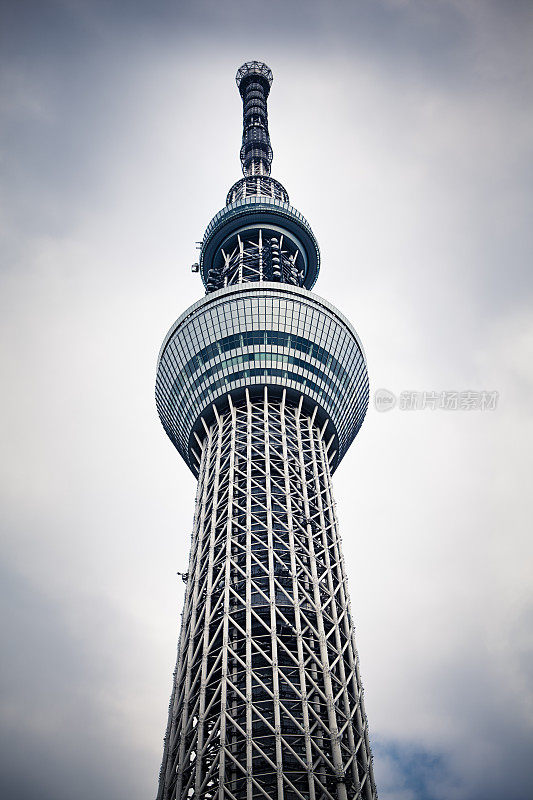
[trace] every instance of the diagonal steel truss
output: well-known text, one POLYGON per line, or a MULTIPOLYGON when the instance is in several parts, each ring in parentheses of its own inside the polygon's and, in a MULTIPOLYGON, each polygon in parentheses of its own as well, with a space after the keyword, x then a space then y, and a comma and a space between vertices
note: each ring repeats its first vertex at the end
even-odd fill
POLYGON ((214 267, 209 271, 208 282, 209 291, 231 285, 265 280, 282 282, 299 286, 303 285, 304 273, 298 266, 299 249, 284 236, 273 236, 258 228, 244 240, 238 233, 220 250, 224 262, 218 268, 214 267))
POLYGON ((328 449, 313 415, 303 413, 301 403, 270 396, 265 388, 263 397, 233 402, 228 394, 225 410, 218 410, 201 443, 201 462, 185 605, 157 800, 256 800, 339 800, 376 798, 360 676, 330 476, 328 449))

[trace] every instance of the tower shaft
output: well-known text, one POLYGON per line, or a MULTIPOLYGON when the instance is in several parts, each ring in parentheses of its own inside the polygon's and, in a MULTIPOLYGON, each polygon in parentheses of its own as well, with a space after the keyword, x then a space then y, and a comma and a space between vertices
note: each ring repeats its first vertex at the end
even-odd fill
POLYGON ((270 395, 266 387, 263 396, 233 403, 230 397, 203 435, 195 518, 183 619, 158 800, 179 800, 190 797, 205 800, 345 800, 356 797, 371 800, 375 796, 359 669, 332 492, 327 446, 314 414, 303 413, 302 404, 270 395))

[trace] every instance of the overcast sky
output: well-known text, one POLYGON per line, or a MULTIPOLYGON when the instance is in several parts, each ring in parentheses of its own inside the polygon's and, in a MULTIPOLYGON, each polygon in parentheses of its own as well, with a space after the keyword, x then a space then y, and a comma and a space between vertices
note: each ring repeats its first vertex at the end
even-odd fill
POLYGON ((361 432, 334 478, 351 591, 380 799, 384 800, 529 800, 533 795, 533 615, 531 519, 532 286, 533 4, 527 0, 305 0, 202 0, 190 3, 130 0, 4 0, 1 4, 1 295, 2 609, 0 794, 10 800, 141 800, 155 796, 184 588, 175 571, 186 570, 196 483, 163 433, 153 399, 156 358, 163 336, 174 320, 204 293, 198 276, 190 272, 197 241, 240 173, 241 102, 234 82, 235 71, 246 59, 264 59, 275 72, 268 114, 274 154, 273 173, 311 224, 322 248, 322 271, 314 291, 336 304, 354 324, 366 348, 372 391, 498 391, 495 411, 370 410, 361 432))

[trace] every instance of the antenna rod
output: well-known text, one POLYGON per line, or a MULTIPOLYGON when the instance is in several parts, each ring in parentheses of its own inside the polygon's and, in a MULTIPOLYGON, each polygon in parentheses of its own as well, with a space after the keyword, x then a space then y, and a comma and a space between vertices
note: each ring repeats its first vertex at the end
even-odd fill
POLYGON ((237 72, 236 82, 243 101, 243 135, 240 156, 244 176, 270 175, 273 154, 269 136, 268 127, 267 100, 273 79, 272 70, 265 64, 258 61, 250 61, 241 66, 237 72))

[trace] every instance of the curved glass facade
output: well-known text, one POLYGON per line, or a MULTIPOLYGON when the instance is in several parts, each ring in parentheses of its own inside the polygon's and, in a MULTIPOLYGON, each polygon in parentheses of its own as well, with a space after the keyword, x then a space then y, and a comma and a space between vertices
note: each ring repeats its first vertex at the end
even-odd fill
POLYGON ((303 395, 307 406, 317 406, 319 419, 327 423, 326 436, 334 439, 331 448, 333 469, 337 466, 361 426, 368 404, 368 377, 362 348, 354 329, 331 304, 305 290, 265 283, 232 287, 214 292, 191 307, 174 325, 165 340, 159 358, 156 388, 157 407, 165 430, 195 474, 197 470, 192 451, 194 435, 202 427, 201 416, 208 422, 214 414, 212 407, 229 393, 236 397, 248 390, 256 393, 264 386, 285 388, 293 396, 303 395))

